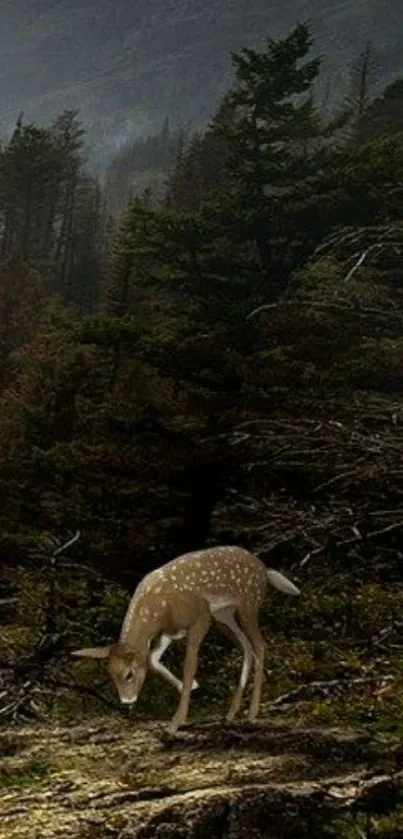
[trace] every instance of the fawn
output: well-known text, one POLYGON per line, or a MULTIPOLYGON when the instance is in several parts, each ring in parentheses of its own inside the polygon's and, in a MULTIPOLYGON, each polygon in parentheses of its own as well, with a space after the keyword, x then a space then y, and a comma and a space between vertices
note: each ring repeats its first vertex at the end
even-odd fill
POLYGON ((258 624, 259 609, 264 599, 268 583, 285 594, 298 595, 300 591, 284 575, 272 569, 268 569, 257 556, 239 547, 230 546, 209 548, 180 556, 148 574, 141 580, 132 597, 124 619, 118 643, 103 647, 83 649, 73 652, 75 656, 106 660, 109 673, 117 689, 121 702, 130 705, 136 702, 149 668, 169 681, 181 694, 179 704, 168 728, 168 734, 175 734, 179 727, 186 724, 191 690, 197 687, 195 680, 200 645, 213 620, 222 625, 243 649, 244 657, 240 679, 227 715, 227 720, 232 720, 239 709, 251 668, 254 663, 254 679, 248 718, 252 721, 258 716, 263 678, 264 643, 258 624), (182 683, 162 663, 160 659, 172 641, 185 636, 187 640, 182 683), (157 638, 159 643, 151 650, 151 642, 157 638))

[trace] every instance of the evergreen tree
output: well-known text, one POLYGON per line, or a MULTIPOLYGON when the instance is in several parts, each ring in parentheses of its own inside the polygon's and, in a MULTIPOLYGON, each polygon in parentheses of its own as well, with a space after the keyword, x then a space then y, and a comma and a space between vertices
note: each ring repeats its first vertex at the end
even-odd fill
POLYGON ((314 103, 312 88, 319 72, 320 60, 307 58, 312 42, 309 25, 298 25, 288 37, 277 42, 269 40, 261 53, 247 48, 232 56, 236 77, 234 86, 224 98, 210 126, 202 138, 195 138, 183 155, 172 181, 169 195, 171 206, 194 210, 207 203, 211 217, 224 238, 228 237, 228 251, 248 253, 252 262, 260 261, 261 281, 266 281, 266 293, 277 295, 284 289, 287 276, 301 257, 311 251, 327 226, 320 197, 316 204, 315 180, 322 166, 331 125, 323 125, 314 103))
POLYGON ((51 236, 55 218, 53 199, 53 191, 60 176, 60 160, 54 143, 51 136, 47 130, 33 125, 23 125, 20 117, 10 142, 3 151, 1 162, 2 235, 1 251, 4 258, 17 253, 23 260, 32 260, 39 266, 47 263, 52 245, 51 236))
POLYGON ((381 96, 376 98, 368 104, 361 116, 357 128, 358 135, 361 141, 373 140, 384 137, 390 137, 403 132, 403 79, 398 78, 392 83, 386 87, 381 96))
POLYGON ((225 100, 224 107, 214 121, 215 131, 223 130, 231 143, 231 169, 240 182, 243 196, 251 206, 265 198, 267 190, 284 189, 302 172, 309 142, 318 138, 318 122, 312 95, 312 85, 319 73, 320 58, 305 60, 312 46, 312 36, 308 25, 298 25, 285 40, 267 40, 266 49, 260 52, 250 49, 244 49, 237 55, 232 56, 236 77, 235 86, 225 100))
POLYGON ((367 41, 364 48, 352 65, 349 83, 349 88, 345 103, 350 115, 350 129, 355 136, 359 139, 360 133, 359 126, 365 112, 369 105, 371 96, 371 92, 374 82, 374 74, 376 66, 374 47, 372 41, 367 41))

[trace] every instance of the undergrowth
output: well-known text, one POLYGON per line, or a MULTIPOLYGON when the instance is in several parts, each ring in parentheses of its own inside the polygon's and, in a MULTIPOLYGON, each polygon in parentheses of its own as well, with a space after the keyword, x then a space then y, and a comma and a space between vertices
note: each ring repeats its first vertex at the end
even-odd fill
POLYGON ((21 788, 30 787, 34 784, 39 784, 48 778, 52 770, 51 764, 47 760, 40 758, 32 758, 20 764, 10 766, 5 763, 0 766, 0 788, 21 788))
MULTIPOLYGON (((306 583, 301 579, 301 595, 298 599, 288 598, 270 590, 262 611, 261 622, 267 645, 262 715, 296 720, 301 724, 319 723, 368 726, 398 739, 403 732, 403 663, 401 639, 401 616, 403 612, 403 587, 396 583, 387 585, 353 580, 350 574, 316 577, 313 573, 306 583), (284 695, 284 701, 272 704, 284 695)), ((106 643, 116 639, 128 600, 127 592, 109 583, 95 593, 88 584, 79 589, 77 580, 68 580, 65 589, 59 589, 58 628, 62 636, 61 648, 47 660, 38 677, 47 678, 50 686, 38 702, 44 715, 67 721, 100 712, 121 712, 117 696, 103 664, 89 660, 77 661, 68 652, 78 646, 106 643)), ((191 695, 191 716, 195 719, 225 714, 231 693, 239 677, 242 655, 214 626, 201 647, 198 674, 199 689, 191 695)), ((9 663, 30 660, 43 628, 43 615, 32 575, 19 572, 17 580, 21 596, 15 618, 0 628, 0 649, 3 659, 9 663)), ((132 719, 163 719, 172 714, 178 695, 170 685, 153 674, 149 674, 132 719)), ((172 645, 164 658, 168 667, 180 675, 184 654, 183 641, 172 645)))

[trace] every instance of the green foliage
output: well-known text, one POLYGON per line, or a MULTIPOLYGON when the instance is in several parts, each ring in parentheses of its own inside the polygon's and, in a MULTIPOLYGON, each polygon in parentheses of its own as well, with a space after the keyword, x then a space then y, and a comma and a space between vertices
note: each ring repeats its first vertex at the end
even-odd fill
MULTIPOLYGON (((245 49, 232 57, 236 79, 233 87, 223 101, 203 137, 198 137, 185 148, 168 192, 168 205, 190 212, 205 205, 216 229, 222 232, 217 253, 224 253, 228 264, 226 271, 236 276, 236 269, 231 269, 231 252, 241 257, 239 268, 242 272, 242 255, 247 257, 252 272, 259 271, 261 284, 266 277, 266 293, 278 293, 283 287, 285 276, 295 267, 302 250, 306 255, 323 230, 323 206, 318 212, 315 186, 316 172, 320 167, 323 154, 321 137, 329 129, 321 127, 313 100, 312 87, 320 68, 320 59, 305 60, 312 44, 309 26, 300 24, 285 39, 277 42, 269 40, 261 52, 245 49)), ((250 276, 249 286, 257 285, 250 276)))
POLYGON ((336 819, 329 824, 323 825, 320 836, 324 839, 361 839, 363 832, 363 827, 366 827, 366 822, 365 817, 356 817, 349 814, 345 817, 336 819))
POLYGON ((49 777, 52 768, 50 763, 42 759, 36 758, 32 758, 18 765, 10 766, 6 765, 0 766, 0 788, 11 788, 9 789, 30 787, 35 784, 39 784, 44 781, 49 777))
POLYGON ((47 294, 55 294, 85 310, 92 309, 98 297, 101 274, 101 240, 103 222, 99 186, 85 171, 82 156, 82 140, 84 132, 75 111, 65 111, 47 128, 39 128, 33 124, 24 125, 20 117, 10 141, 0 153, 0 215, 2 231, 0 241, 2 259, 19 261, 35 268, 42 276, 47 294))
POLYGON ((37 569, 18 569, 13 577, 18 597, 17 620, 20 626, 29 626, 29 637, 17 633, 14 639, 9 634, 8 639, 11 648, 15 649, 22 646, 24 641, 34 648, 46 625, 47 617, 51 611, 56 622, 56 632, 64 634, 68 632, 71 643, 90 644, 94 634, 99 637, 112 637, 118 633, 122 615, 127 605, 127 592, 117 584, 80 569, 80 565, 75 569, 64 570, 62 566, 56 570, 51 603, 50 598, 50 579, 49 564, 44 560, 41 567, 37 569), (29 622, 26 615, 30 616, 29 622))
POLYGON ((237 55, 232 56, 237 81, 227 100, 227 106, 232 115, 231 123, 227 118, 222 126, 219 119, 215 122, 216 130, 229 131, 233 149, 232 164, 235 173, 242 181, 245 201, 248 193, 251 201, 261 198, 265 185, 272 187, 284 186, 291 177, 297 177, 311 140, 318 135, 318 126, 315 119, 315 110, 311 95, 311 87, 319 72, 320 59, 307 60, 300 65, 310 51, 312 40, 309 26, 300 24, 282 41, 267 40, 266 49, 259 53, 251 49, 244 49, 237 55))
POLYGON ((376 822, 376 827, 374 835, 376 838, 381 837, 385 839, 388 837, 396 837, 403 829, 403 806, 399 805, 393 813, 380 817, 376 822))
POLYGON ((328 121, 315 105, 313 87, 320 68, 320 60, 308 58, 312 43, 310 27, 300 24, 284 39, 277 42, 269 41, 261 51, 246 49, 234 56, 235 84, 224 99, 206 132, 185 146, 168 190, 167 205, 177 211, 183 210, 189 215, 204 207, 215 228, 221 232, 221 240, 215 243, 216 251, 223 255, 219 273, 232 276, 235 285, 237 267, 230 255, 234 255, 240 271, 252 292, 251 309, 258 304, 260 293, 275 299, 283 292, 293 271, 299 270, 321 240, 338 225, 350 223, 355 225, 401 217, 401 191, 395 187, 401 180, 401 144, 398 135, 383 134, 381 139, 358 144, 348 138, 341 142, 340 137, 343 119, 336 116, 328 121), (245 256, 249 265, 249 273, 245 276, 245 256), (255 282, 259 273, 260 285, 255 282))
MULTIPOLYGON (((318 674, 329 676, 339 653, 351 672, 362 666, 358 647, 380 630, 385 612, 397 623, 400 593, 372 583, 383 563, 398 577, 401 485, 402 295, 401 273, 403 156, 399 134, 391 130, 361 144, 337 134, 337 119, 327 123, 313 97, 321 61, 310 58, 311 28, 301 24, 284 39, 233 56, 235 81, 206 131, 189 141, 168 130, 125 151, 117 165, 118 175, 179 153, 165 201, 146 196, 132 200, 120 223, 106 237, 100 187, 83 169, 81 124, 69 111, 47 129, 19 124, 1 159, 2 263, 0 273, 0 548, 5 559, 23 569, 16 576, 19 604, 15 627, 1 630, 14 655, 28 642, 22 626, 29 615, 29 644, 33 652, 46 624, 51 589, 58 606, 58 630, 74 645, 116 636, 129 591, 145 572, 182 551, 217 542, 241 542, 271 561, 314 559, 313 568, 361 570, 359 593, 324 585, 319 593, 307 587, 292 621, 283 603, 273 603, 265 615, 267 629, 275 638, 271 661, 280 674, 271 691, 290 689, 318 674), (43 558, 43 533, 66 533, 77 527, 82 531, 79 559, 117 582, 96 586, 82 574, 59 569, 55 583, 43 558), (32 206, 26 215, 26 179, 32 184, 32 206), (332 646, 335 628, 345 634, 337 647, 332 646), (75 627, 74 612, 86 619, 75 627)), ((206 644, 203 708, 223 702, 226 683, 215 678, 219 666, 233 681, 239 661, 216 639, 206 644)), ((333 714, 348 718, 348 707, 319 701, 312 712, 319 719, 333 714)), ((68 664, 89 688, 98 672, 92 663, 68 664)), ((156 692, 155 709, 161 709, 172 694, 156 692)), ((148 714, 154 690, 151 684, 142 706, 148 714)), ((174 665, 179 667, 181 651, 172 651, 174 665)), ((68 694, 61 692, 58 702, 69 704, 68 694)), ((310 563, 299 571, 303 582, 310 563)))
POLYGON ((10 257, 2 262, 0 266, 0 358, 2 370, 0 375, 3 377, 7 370, 7 364, 11 359, 11 354, 26 344, 35 333, 45 305, 45 290, 43 282, 38 273, 17 257, 10 257))
POLYGON ((366 140, 374 140, 383 137, 391 137, 391 135, 400 134, 403 130, 402 110, 403 92, 403 79, 398 78, 386 87, 381 96, 376 98, 368 104, 362 115, 357 127, 358 138, 366 140))

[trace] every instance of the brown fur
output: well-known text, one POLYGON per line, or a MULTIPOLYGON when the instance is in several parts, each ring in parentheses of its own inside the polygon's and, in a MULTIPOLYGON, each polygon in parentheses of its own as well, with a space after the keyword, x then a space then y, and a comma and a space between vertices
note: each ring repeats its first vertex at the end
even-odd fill
POLYGON ((244 664, 240 681, 228 713, 228 719, 232 718, 238 710, 252 663, 254 667, 253 689, 249 712, 250 720, 255 719, 259 709, 263 675, 264 644, 258 622, 258 613, 266 592, 268 582, 286 593, 298 595, 298 590, 283 576, 266 568, 258 557, 240 548, 230 546, 215 548, 183 555, 147 575, 139 584, 130 602, 122 627, 119 642, 108 647, 75 651, 74 655, 107 660, 108 670, 115 684, 122 702, 132 702, 136 700, 141 689, 148 667, 152 666, 169 680, 178 682, 169 671, 150 655, 150 644, 154 638, 168 636, 172 638, 181 632, 186 634, 187 641, 180 701, 169 728, 171 734, 186 722, 190 696, 197 668, 199 647, 214 618, 244 649, 244 664))

